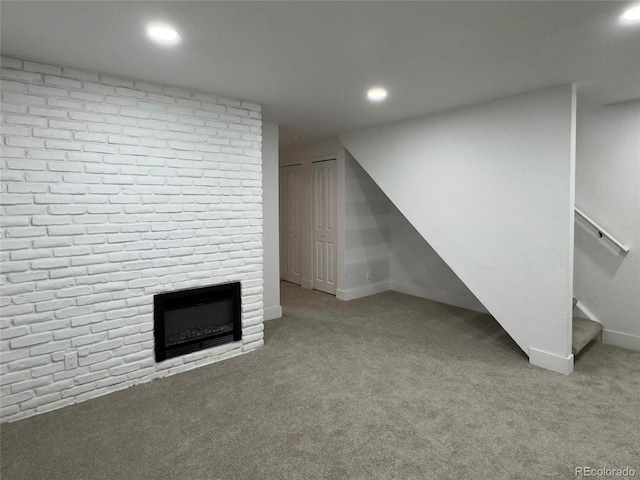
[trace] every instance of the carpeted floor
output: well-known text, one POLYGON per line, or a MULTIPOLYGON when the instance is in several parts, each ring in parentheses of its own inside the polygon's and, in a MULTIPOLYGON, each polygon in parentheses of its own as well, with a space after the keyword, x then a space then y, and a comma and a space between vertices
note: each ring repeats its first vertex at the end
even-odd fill
POLYGON ((392 292, 344 303, 328 295, 283 283, 284 318, 266 323, 266 346, 256 352, 1 427, 1 480, 198 479, 508 479, 575 478, 575 467, 633 467, 640 478, 640 353, 593 343, 576 362, 573 375, 564 376, 530 366, 526 357, 489 316, 392 292))

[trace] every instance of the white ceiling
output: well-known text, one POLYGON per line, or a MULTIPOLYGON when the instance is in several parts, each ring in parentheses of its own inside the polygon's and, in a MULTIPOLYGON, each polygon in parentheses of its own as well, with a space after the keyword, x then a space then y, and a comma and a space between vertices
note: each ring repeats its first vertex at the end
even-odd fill
POLYGON ((640 98, 640 25, 619 25, 617 17, 631 2, 598 1, 424 2, 189 2, 90 1, 82 2, 1 1, 1 46, 2 54, 200 90, 262 104, 264 120, 281 124, 281 146, 289 145, 342 132, 570 82, 576 82, 581 93, 602 104, 640 98), (144 26, 155 19, 174 24, 184 36, 176 48, 159 47, 145 38, 144 26), (389 88, 389 98, 378 105, 365 100, 366 89, 376 83, 389 88))

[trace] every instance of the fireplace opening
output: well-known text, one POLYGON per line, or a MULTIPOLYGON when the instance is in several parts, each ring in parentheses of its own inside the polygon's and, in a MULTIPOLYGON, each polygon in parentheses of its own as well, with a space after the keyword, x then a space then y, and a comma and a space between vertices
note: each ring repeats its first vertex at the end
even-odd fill
POLYGON ((154 324, 155 354, 157 362, 196 351, 241 340, 241 282, 231 283, 159 294, 154 296, 154 324))

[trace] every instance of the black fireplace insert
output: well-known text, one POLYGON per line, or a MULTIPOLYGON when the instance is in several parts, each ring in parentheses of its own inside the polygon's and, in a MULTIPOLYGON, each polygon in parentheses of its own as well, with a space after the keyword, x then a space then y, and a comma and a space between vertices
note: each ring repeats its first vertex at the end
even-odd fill
POLYGON ((154 321, 155 355, 157 362, 200 350, 241 340, 242 336, 241 323, 241 282, 231 283, 159 294, 154 296, 154 321))

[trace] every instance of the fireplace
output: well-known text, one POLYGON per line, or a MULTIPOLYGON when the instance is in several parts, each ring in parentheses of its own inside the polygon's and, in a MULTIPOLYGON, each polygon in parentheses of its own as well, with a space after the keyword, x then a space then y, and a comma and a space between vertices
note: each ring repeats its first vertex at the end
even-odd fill
POLYGON ((204 349, 241 340, 242 336, 241 325, 241 283, 232 283, 178 291, 154 295, 154 322, 155 354, 156 362, 204 349))

